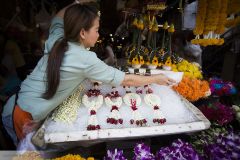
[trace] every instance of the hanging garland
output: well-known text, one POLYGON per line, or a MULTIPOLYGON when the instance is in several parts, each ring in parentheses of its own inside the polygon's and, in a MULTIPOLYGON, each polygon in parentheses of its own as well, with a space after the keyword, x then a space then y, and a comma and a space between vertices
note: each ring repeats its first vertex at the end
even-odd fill
POLYGON ((84 95, 82 99, 83 104, 88 108, 89 112, 89 116, 87 130, 96 130, 100 129, 100 125, 98 124, 97 115, 96 117, 97 111, 101 106, 103 103, 103 96, 101 94, 99 89, 97 88, 98 84, 94 84, 95 89, 91 89, 85 94, 84 95), (95 98, 93 99, 90 102, 90 98, 95 98))
POLYGON ((225 30, 225 24, 227 16, 227 6, 228 0, 214 0, 208 1, 204 0, 200 0, 199 2, 198 0, 198 8, 196 20, 196 24, 195 28, 192 32, 197 36, 191 42, 191 43, 196 44, 203 45, 201 46, 216 45, 221 45, 224 43, 224 39, 220 38, 220 34, 222 34, 225 30))
POLYGON ((203 34, 204 27, 204 23, 206 15, 207 5, 207 0, 199 0, 198 3, 197 13, 196 20, 196 25, 193 31, 194 35, 196 35, 199 40, 199 36, 203 34))

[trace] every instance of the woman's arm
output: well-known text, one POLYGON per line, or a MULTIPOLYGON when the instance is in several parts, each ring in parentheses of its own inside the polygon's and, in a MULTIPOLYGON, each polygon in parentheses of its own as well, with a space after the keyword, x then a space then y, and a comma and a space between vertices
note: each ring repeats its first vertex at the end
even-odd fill
POLYGON ((153 75, 149 76, 145 76, 130 74, 126 74, 124 79, 121 85, 126 86, 141 86, 154 83, 161 85, 171 85, 175 83, 175 81, 170 78, 169 78, 162 74, 153 75))

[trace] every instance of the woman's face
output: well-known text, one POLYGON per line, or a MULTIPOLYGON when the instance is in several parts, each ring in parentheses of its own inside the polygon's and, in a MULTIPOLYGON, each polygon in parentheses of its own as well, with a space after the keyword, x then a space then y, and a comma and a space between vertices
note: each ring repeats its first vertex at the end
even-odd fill
POLYGON ((99 28, 99 17, 98 17, 94 20, 93 25, 88 31, 85 30, 81 31, 80 35, 81 37, 81 42, 84 46, 85 48, 94 47, 95 43, 96 43, 99 36, 98 30, 99 28))

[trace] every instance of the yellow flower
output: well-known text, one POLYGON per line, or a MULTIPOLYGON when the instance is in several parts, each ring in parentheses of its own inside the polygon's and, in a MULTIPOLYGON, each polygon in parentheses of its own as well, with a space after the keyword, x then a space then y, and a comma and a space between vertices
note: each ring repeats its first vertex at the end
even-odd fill
POLYGON ((94 157, 88 157, 87 160, 95 160, 94 157))
POLYGON ((158 64, 158 57, 156 56, 154 56, 152 60, 152 63, 150 64, 157 66, 158 64))
POLYGON ((172 58, 168 57, 165 63, 166 66, 171 66, 172 64, 171 59, 172 58))
POLYGON ((138 20, 139 19, 135 18, 132 24, 133 26, 138 27, 138 20))
POLYGON ((174 26, 175 25, 171 24, 168 30, 168 32, 172 33, 175 32, 174 26))
POLYGON ((143 56, 140 56, 140 64, 143 65, 144 63, 144 61, 143 56))
POLYGON ((163 29, 167 30, 168 28, 168 22, 166 21, 163 25, 163 29))
POLYGON ((144 28, 144 24, 142 19, 141 18, 138 22, 138 29, 143 30, 144 28))
POLYGON ((134 57, 132 60, 132 64, 139 64, 139 61, 137 57, 134 57))

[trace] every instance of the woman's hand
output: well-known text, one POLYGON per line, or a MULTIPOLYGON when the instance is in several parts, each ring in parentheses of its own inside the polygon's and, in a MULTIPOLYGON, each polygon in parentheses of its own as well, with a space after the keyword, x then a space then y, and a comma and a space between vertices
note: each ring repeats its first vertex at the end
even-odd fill
POLYGON ((176 81, 170 78, 169 78, 163 74, 158 74, 156 75, 152 75, 155 79, 155 83, 161 85, 171 86, 172 85, 175 83, 176 83, 176 81))
POLYGON ((166 76, 162 74, 153 75, 149 76, 143 76, 131 74, 126 74, 124 79, 121 85, 124 86, 141 86, 154 83, 161 85, 171 86, 172 85, 175 83, 176 83, 173 79, 169 78, 166 76))

